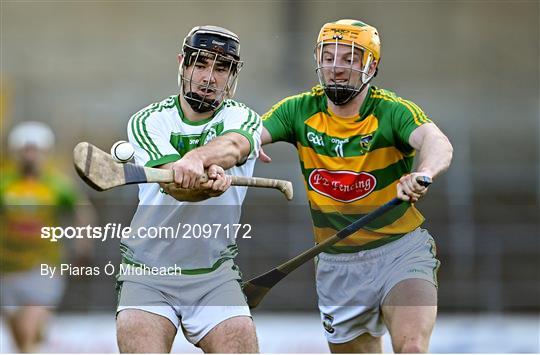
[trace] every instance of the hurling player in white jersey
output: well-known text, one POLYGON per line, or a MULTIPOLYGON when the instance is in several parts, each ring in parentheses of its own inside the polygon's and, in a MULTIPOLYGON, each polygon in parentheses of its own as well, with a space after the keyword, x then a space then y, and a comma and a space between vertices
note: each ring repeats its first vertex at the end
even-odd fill
POLYGON ((128 138, 135 148, 136 164, 174 170, 175 183, 139 185, 139 205, 131 223, 132 231, 153 227, 165 227, 176 233, 150 238, 135 234, 121 243, 122 267, 118 277, 119 302, 117 310, 117 340, 121 352, 144 352, 161 353, 170 352, 176 333, 180 329, 189 341, 206 352, 232 353, 259 352, 254 325, 240 285, 240 273, 233 260, 238 252, 232 227, 239 222, 241 206, 246 192, 246 187, 231 187, 230 175, 251 176, 258 151, 262 126, 259 115, 244 105, 232 100, 241 66, 239 39, 235 34, 223 28, 214 26, 200 26, 192 29, 183 41, 182 53, 178 55, 180 93, 145 108, 132 116, 128 124, 128 138), (207 183, 199 184, 199 178, 206 171, 210 179, 207 183), (140 270, 158 270, 157 274, 145 273, 140 270))

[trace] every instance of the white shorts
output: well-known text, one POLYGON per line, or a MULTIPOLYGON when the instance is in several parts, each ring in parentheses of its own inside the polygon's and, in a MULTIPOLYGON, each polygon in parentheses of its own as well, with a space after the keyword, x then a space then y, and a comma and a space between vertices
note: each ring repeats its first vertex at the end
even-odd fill
POLYGON ((2 311, 10 314, 24 306, 38 306, 54 308, 60 303, 65 287, 65 279, 56 276, 52 278, 48 276, 41 276, 40 266, 26 271, 5 273, 0 275, 0 296, 2 311))
POLYGON ((367 332, 373 336, 382 336, 386 331, 381 315, 380 308, 386 296, 397 283, 406 279, 424 279, 437 286, 436 274, 440 263, 436 258, 436 250, 434 240, 426 230, 418 228, 397 240, 374 249, 351 253, 333 254, 321 253, 318 258, 316 274, 319 303, 319 308, 326 336, 329 342, 338 344, 350 341, 362 334, 367 332))
POLYGON ((251 316, 249 308, 239 282, 241 278, 238 269, 232 260, 228 260, 212 273, 196 275, 158 276, 128 276, 122 275, 118 277, 119 296, 117 314, 124 309, 138 309, 162 316, 170 320, 176 328, 181 327, 187 340, 195 345, 211 330, 217 325, 227 319, 238 316, 251 316))

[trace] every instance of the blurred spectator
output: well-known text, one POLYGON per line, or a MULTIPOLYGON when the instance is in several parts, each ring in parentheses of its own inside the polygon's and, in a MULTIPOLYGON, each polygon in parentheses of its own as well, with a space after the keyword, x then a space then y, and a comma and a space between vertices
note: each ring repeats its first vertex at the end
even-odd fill
MULTIPOLYGON (((42 264, 51 267, 59 266, 62 258, 62 248, 51 240, 41 238, 41 229, 45 226, 57 226, 61 213, 68 212, 73 215, 77 224, 87 223, 92 219, 93 210, 82 215, 82 208, 75 208, 77 204, 83 202, 80 196, 67 179, 63 176, 46 160, 53 147, 55 138, 52 131, 45 123, 28 121, 20 124, 13 128, 8 137, 8 146, 12 160, 1 168, 0 199, 0 279, 2 286, 0 290, 1 304, 1 312, 6 318, 15 343, 21 352, 37 352, 43 336, 46 324, 51 312, 60 301, 65 287, 64 280, 56 272, 54 277, 41 274, 42 264)), ((89 255, 89 239, 77 241, 74 250, 74 261, 79 263, 89 255)), ((89 206, 86 202, 86 212, 89 206)))

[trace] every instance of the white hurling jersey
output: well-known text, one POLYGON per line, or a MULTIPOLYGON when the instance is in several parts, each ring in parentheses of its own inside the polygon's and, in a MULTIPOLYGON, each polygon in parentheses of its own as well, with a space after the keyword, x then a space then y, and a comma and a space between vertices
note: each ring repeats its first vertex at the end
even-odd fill
MULTIPOLYGON (((124 263, 149 267, 168 268, 174 267, 181 268, 183 274, 197 274, 213 271, 226 260, 234 258, 237 253, 236 238, 240 238, 248 232, 247 227, 233 226, 239 222, 242 203, 246 193, 247 187, 231 187, 221 196, 198 202, 180 202, 165 193, 157 183, 139 185, 139 205, 131 223, 131 238, 123 239, 120 246, 124 263)), ((127 129, 129 140, 135 149, 135 162, 140 165, 152 167, 176 161, 189 151, 206 144, 214 138, 229 132, 236 132, 247 138, 251 145, 251 152, 248 159, 244 164, 230 168, 225 172, 230 175, 252 176, 255 162, 258 156, 262 126, 259 115, 243 104, 232 100, 225 100, 212 117, 202 121, 189 121, 183 113, 176 95, 142 109, 130 118, 127 129)))

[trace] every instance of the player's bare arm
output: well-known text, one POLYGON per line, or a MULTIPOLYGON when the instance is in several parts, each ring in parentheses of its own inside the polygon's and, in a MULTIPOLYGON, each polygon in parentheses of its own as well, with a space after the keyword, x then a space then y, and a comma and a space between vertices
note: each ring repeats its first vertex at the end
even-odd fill
POLYGON ((413 130, 410 136, 409 143, 418 153, 418 166, 417 171, 402 177, 397 186, 397 194, 400 199, 407 201, 415 202, 421 197, 427 193, 427 188, 420 185, 416 180, 416 176, 427 176, 433 179, 447 170, 451 163, 453 152, 453 147, 448 139, 434 123, 427 123, 413 130))
POLYGON ((272 138, 270 134, 267 129, 263 126, 262 132, 261 135, 261 144, 264 145, 270 143, 272 143, 272 138))
POLYGON ((217 137, 205 145, 186 153, 183 158, 172 164, 171 168, 175 171, 175 182, 185 189, 195 188, 197 186, 199 177, 204 173, 204 170, 212 165, 216 165, 226 169, 228 169, 245 160, 249 154, 251 148, 249 140, 239 133, 230 132, 218 137, 217 137))
MULTIPOLYGON (((272 143, 272 138, 270 134, 267 129, 263 127, 261 135, 261 145, 272 143)), ((261 147, 259 151, 259 160, 265 163, 270 163, 272 160, 270 156, 266 154, 262 147, 261 147)))

